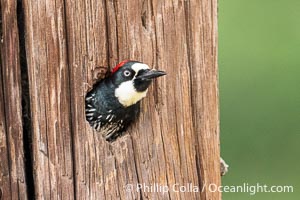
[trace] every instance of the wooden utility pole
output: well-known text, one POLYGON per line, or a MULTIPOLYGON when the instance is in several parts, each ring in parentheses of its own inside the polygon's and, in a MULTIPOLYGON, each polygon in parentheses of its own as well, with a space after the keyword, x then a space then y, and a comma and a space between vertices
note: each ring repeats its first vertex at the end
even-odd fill
POLYGON ((208 188, 209 184, 220 185, 219 128, 217 50, 217 0, 139 0, 135 1, 97 0, 84 1, 66 0, 47 1, 43 0, 1 0, 1 35, 0 128, 0 199, 158 199, 182 199, 221 200, 220 192, 210 192, 208 188), (124 59, 130 59, 142 61, 155 68, 166 71, 167 75, 155 81, 150 88, 148 95, 142 102, 142 112, 140 118, 127 132, 124 136, 111 143, 106 142, 97 132, 93 131, 85 119, 85 95, 94 83, 105 76, 108 69, 124 59), (24 115, 30 115, 29 126, 24 125, 24 115), (25 96, 26 90, 24 85, 29 84, 29 94, 25 96), (21 82, 21 69, 26 75, 21 82), (24 57, 26 62, 20 64, 20 57, 24 57), (23 109, 27 101, 29 110, 23 109), (176 192, 181 189, 186 192, 176 192))
POLYGON ((0 100, 0 199, 27 199, 25 170, 24 147, 23 143, 24 139, 23 133, 22 114, 21 77, 19 40, 19 36, 17 22, 17 5, 16 1, 1 0, 1 25, 0 32, 1 30, 0 43, 1 60, 0 69, 0 100))

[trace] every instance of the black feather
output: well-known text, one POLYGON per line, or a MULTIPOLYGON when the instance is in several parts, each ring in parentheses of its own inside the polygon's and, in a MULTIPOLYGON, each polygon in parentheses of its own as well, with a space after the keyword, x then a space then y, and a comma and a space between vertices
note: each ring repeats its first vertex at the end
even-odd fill
POLYGON ((140 110, 140 102, 137 103, 128 107, 124 107, 118 100, 114 94, 115 86, 108 77, 97 84, 86 96, 86 119, 93 128, 99 131, 103 130, 103 135, 107 141, 112 141, 123 134, 131 123, 139 116, 140 110))

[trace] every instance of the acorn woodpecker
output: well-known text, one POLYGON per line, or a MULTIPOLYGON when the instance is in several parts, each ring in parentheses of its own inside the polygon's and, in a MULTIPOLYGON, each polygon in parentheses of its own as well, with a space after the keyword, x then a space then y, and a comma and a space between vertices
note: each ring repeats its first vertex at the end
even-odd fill
POLYGON ((145 97, 149 86, 153 79, 167 74, 163 71, 151 70, 148 65, 137 61, 125 60, 114 67, 110 75, 96 84, 90 92, 88 92, 85 99, 86 103, 85 110, 86 108, 86 119, 93 128, 101 133, 104 138, 108 141, 113 141, 124 132, 133 121, 139 116, 141 99, 145 97))

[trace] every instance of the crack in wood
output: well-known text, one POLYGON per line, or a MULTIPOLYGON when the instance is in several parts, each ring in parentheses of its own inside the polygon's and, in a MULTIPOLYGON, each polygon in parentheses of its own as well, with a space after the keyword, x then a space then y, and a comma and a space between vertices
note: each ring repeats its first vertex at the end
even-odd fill
POLYGON ((22 106, 23 135, 24 151, 25 170, 27 190, 28 199, 35 199, 35 194, 34 179, 33 175, 34 171, 32 159, 32 140, 31 117, 30 102, 29 87, 28 72, 26 55, 25 40, 25 24, 24 11, 23 7, 22 0, 17 0, 17 22, 19 33, 20 61, 21 75, 21 84, 22 106))

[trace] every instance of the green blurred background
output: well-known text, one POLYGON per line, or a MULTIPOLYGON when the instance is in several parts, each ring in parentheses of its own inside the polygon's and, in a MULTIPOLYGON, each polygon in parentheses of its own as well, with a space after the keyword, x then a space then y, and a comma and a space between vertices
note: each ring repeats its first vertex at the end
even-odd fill
POLYGON ((219 61, 221 125, 221 153, 223 157, 230 165, 230 171, 222 180, 223 185, 241 185, 245 183, 256 185, 257 183, 270 185, 294 185, 294 193, 260 193, 251 196, 247 193, 223 193, 223 200, 266 200, 273 199, 295 200, 300 199, 300 0, 219 0, 219 61))

